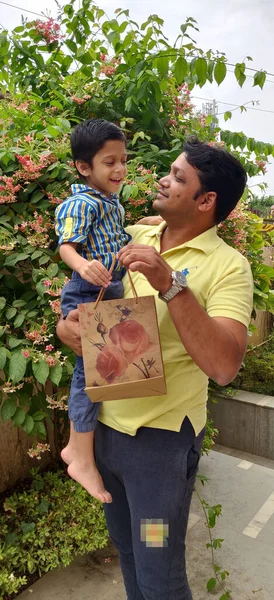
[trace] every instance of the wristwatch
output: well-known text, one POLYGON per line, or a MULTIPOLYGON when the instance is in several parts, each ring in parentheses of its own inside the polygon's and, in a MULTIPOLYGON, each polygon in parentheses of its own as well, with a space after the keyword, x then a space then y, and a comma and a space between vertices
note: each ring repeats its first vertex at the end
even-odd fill
POLYGON ((179 271, 172 271, 171 275, 172 279, 172 285, 168 291, 164 294, 162 295, 159 291, 158 295, 159 299, 160 299, 167 303, 171 300, 187 286, 186 276, 183 272, 179 271))

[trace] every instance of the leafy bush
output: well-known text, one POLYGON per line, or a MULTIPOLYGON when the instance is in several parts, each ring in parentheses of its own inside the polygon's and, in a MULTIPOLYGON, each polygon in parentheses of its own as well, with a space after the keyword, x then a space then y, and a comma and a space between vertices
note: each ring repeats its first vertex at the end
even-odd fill
POLYGON ((231 385, 234 388, 241 389, 253 392, 274 396, 274 335, 272 333, 268 341, 262 345, 248 351, 245 358, 244 363, 238 375, 231 385))
POLYGON ((39 474, 38 470, 32 470, 32 480, 21 489, 3 499, 0 514, 0 600, 5 600, 11 593, 17 593, 28 580, 31 574, 40 575, 59 566, 67 566, 76 556, 105 547, 108 539, 102 504, 91 498, 86 491, 62 472, 50 472, 39 474))

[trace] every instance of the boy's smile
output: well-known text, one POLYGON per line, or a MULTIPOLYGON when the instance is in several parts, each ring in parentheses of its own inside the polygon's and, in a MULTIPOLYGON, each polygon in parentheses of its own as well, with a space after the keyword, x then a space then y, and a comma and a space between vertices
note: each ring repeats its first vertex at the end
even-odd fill
POLYGON ((76 167, 85 178, 86 182, 90 187, 94 188, 108 196, 114 193, 118 193, 120 187, 127 173, 127 168, 126 164, 127 160, 126 147, 124 142, 120 140, 108 140, 92 159, 92 164, 91 166, 82 161, 77 161, 76 167))

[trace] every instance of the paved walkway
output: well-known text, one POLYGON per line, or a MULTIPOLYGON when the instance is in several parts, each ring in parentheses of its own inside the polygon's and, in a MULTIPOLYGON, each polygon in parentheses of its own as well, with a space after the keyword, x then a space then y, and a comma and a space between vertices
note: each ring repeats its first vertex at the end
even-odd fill
MULTIPOLYGON (((215 451, 201 460, 200 473, 210 478, 210 483, 203 488, 199 483, 199 491, 207 502, 213 504, 223 504, 223 516, 219 517, 218 524, 214 530, 214 537, 224 538, 223 548, 216 553, 216 562, 230 573, 227 585, 233 591, 232 600, 274 600, 274 461, 267 460, 235 451, 217 447, 215 451)), ((20 595, 18 600, 75 600, 126 600, 121 574, 115 550, 111 547, 102 552, 76 559, 68 568, 49 573, 20 595)), ((208 541, 208 533, 204 523, 204 516, 199 502, 194 492, 190 515, 187 542, 188 575, 193 594, 193 600, 218 600, 221 594, 208 594, 205 587, 207 581, 212 575, 210 557, 210 551, 204 546, 208 541)))

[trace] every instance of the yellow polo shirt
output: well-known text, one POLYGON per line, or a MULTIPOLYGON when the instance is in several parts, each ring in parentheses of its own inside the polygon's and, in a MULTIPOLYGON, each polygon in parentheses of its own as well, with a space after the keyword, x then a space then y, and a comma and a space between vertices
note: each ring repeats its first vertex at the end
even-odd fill
MULTIPOLYGON (((98 420, 110 427, 130 435, 135 435, 138 428, 143 426, 148 427, 179 431, 185 416, 189 418, 197 435, 205 425, 208 381, 208 377, 195 363, 186 351, 174 325, 167 305, 157 297, 159 293, 151 287, 145 276, 139 273, 132 273, 132 277, 138 296, 155 295, 167 389, 167 395, 102 402, 98 420)), ((218 237, 216 227, 212 227, 204 233, 185 243, 162 253, 162 256, 174 270, 188 269, 187 283, 198 301, 210 317, 227 317, 238 321, 248 327, 251 315, 253 295, 253 281, 250 267, 246 258, 218 237)), ((167 224, 163 223, 159 226, 149 226, 135 225, 127 228, 133 239, 133 243, 149 245, 160 251, 160 242, 161 232, 167 224)), ((124 297, 133 297, 128 278, 124 276, 124 297)))

